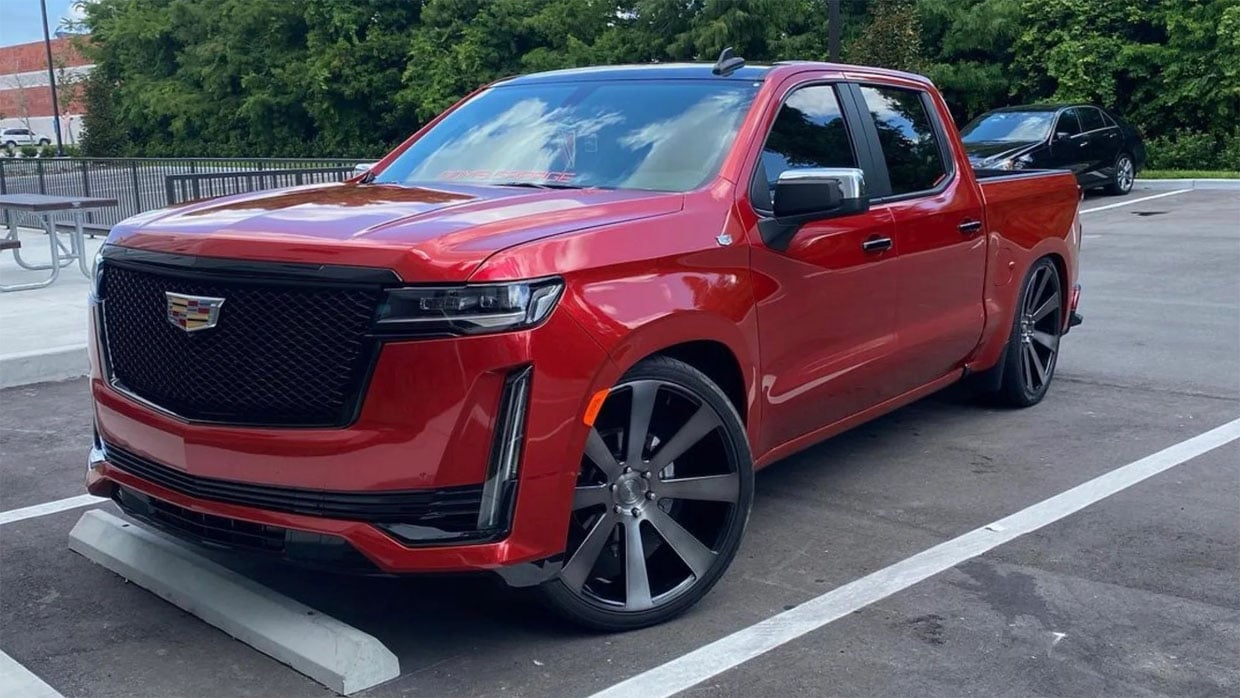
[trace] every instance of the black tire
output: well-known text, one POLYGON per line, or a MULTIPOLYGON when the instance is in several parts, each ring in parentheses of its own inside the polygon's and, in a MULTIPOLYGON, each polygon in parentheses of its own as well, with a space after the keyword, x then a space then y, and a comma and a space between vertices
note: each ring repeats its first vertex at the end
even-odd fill
POLYGON ((544 602, 569 621, 596 630, 623 631, 659 624, 680 615, 706 595, 730 565, 742 539, 753 497, 752 458, 743 423, 723 391, 703 373, 679 360, 659 356, 644 360, 627 372, 605 401, 589 437, 574 499, 564 566, 558 577, 538 587, 544 602), (630 449, 633 434, 642 434, 636 457, 630 449), (641 555, 627 554, 634 547, 641 555))
POLYGON ((1057 360, 1064 316, 1064 295, 1058 269, 1051 259, 1044 257, 1034 263, 1025 277, 1015 314, 1007 348, 1003 359, 1002 378, 997 391, 993 397, 998 404, 1013 407, 1030 407, 1043 399, 1052 381, 1057 360))
POLYGON ((1136 170, 1135 162, 1129 153, 1121 151, 1116 158, 1113 169, 1112 181, 1107 185, 1106 190, 1110 195, 1124 195, 1130 193, 1135 182, 1136 170))
POLYGON ((41 147, 45 147, 50 145, 50 140, 46 139, 40 139, 39 143, 37 144, 41 147))

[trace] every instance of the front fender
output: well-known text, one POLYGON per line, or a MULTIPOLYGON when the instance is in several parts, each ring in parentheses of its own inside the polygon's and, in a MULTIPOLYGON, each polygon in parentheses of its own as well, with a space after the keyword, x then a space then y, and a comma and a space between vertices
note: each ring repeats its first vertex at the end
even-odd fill
POLYGON ((631 368, 645 358, 681 344, 706 341, 717 343, 727 348, 739 365, 745 390, 747 426, 752 441, 761 417, 755 386, 758 369, 757 322, 748 267, 696 266, 697 270, 655 274, 651 273, 578 283, 563 301, 563 307, 598 342, 611 359, 595 378, 591 393, 611 387, 631 368))

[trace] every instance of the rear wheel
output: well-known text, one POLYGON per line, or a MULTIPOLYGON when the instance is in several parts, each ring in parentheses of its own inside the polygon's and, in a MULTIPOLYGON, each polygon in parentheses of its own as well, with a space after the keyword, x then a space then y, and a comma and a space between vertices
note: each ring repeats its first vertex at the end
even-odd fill
POLYGON ((50 140, 46 139, 41 139, 38 144, 39 146, 44 147, 49 146, 50 144, 50 140))
POLYGON ((1119 195, 1127 194, 1132 190, 1135 180, 1135 164, 1130 155, 1121 151, 1116 159, 1111 183, 1107 186, 1107 191, 1112 194, 1119 195))
POLYGON ((679 615, 703 597, 730 565, 741 540, 752 500, 752 462, 743 424, 723 392, 701 372, 675 358, 653 357, 632 368, 610 392, 589 435, 575 490, 564 566, 558 577, 539 588, 548 604, 567 619, 592 628, 613 631, 633 629, 660 623, 679 615))
POLYGON ((995 396, 1001 404, 1017 407, 1031 406, 1041 401, 1050 385, 1056 365, 1063 323, 1063 295, 1058 269, 1048 257, 1036 261, 1025 278, 1005 357, 1001 384, 995 396))

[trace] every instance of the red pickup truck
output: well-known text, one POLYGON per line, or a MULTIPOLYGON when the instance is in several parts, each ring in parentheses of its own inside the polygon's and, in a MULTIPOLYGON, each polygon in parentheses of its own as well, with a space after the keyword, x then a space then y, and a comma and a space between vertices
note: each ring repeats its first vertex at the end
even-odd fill
POLYGON ((134 217, 113 228, 97 264, 91 312, 95 437, 87 477, 90 492, 113 498, 128 515, 197 542, 342 570, 384 574, 495 571, 514 586, 537 586, 550 605, 577 622, 604 629, 635 628, 673 618, 707 593, 735 556, 750 510, 755 469, 968 377, 1003 405, 1033 406, 1050 386, 1061 337, 1076 320, 1079 188, 1070 172, 972 170, 943 100, 927 79, 902 72, 808 62, 745 66, 721 65, 661 65, 564 70, 502 80, 467 97, 354 180, 195 202, 134 217))

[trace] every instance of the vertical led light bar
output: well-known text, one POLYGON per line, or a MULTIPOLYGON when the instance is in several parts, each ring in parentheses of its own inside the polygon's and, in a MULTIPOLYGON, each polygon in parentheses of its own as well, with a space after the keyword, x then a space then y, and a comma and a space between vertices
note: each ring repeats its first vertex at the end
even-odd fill
POLYGON ((526 366, 511 373, 506 379, 497 416, 487 475, 483 489, 478 520, 478 530, 493 530, 506 526, 516 485, 517 469, 521 454, 532 371, 532 366, 526 366))

